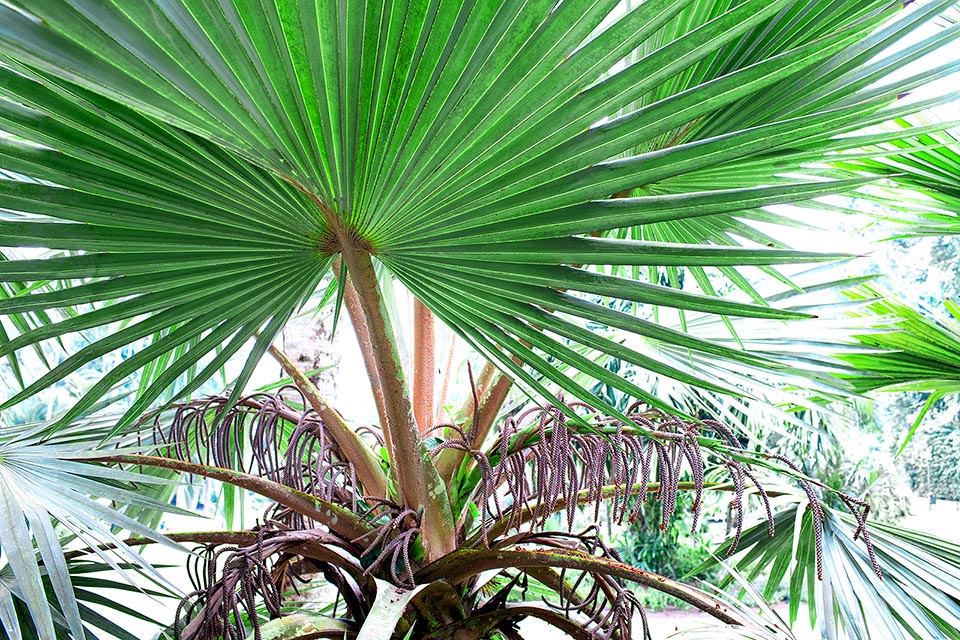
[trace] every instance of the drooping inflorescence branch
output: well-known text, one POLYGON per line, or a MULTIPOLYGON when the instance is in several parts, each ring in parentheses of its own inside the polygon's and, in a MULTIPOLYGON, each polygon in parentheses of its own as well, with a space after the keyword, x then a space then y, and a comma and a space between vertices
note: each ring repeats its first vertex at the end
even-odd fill
MULTIPOLYGON (((608 502, 613 522, 635 521, 647 500, 661 502, 659 528, 666 529, 676 510, 678 491, 692 491, 694 529, 703 507, 706 464, 726 471, 730 482, 720 487, 731 492, 731 517, 735 533, 725 551, 735 553, 743 531, 747 495, 758 495, 773 533, 774 512, 754 465, 763 460, 775 460, 800 483, 812 510, 817 574, 822 576, 823 510, 813 481, 804 477, 797 465, 779 455, 749 455, 734 432, 720 422, 683 420, 636 404, 626 410, 631 423, 600 416, 588 405, 574 403, 565 407, 532 407, 507 419, 491 449, 482 450, 473 430, 446 423, 424 432, 448 435, 429 451, 434 458, 449 450, 462 451, 465 461, 450 492, 459 500, 458 536, 462 550, 514 553, 547 549, 559 564, 501 568, 494 596, 483 598, 484 590, 473 591, 475 614, 490 622, 505 625, 522 610, 505 608, 505 598, 535 580, 554 594, 522 615, 540 615, 543 620, 568 620, 598 638, 630 639, 630 621, 642 608, 621 580, 667 588, 622 564, 592 528, 583 533, 572 533, 581 506, 598 521, 601 502, 608 502), (561 512, 567 532, 544 532, 549 519, 561 512), (571 412, 584 420, 570 420, 571 412)), ((255 607, 271 616, 279 615, 279 596, 306 567, 321 571, 349 608, 348 625, 355 629, 370 608, 364 585, 377 578, 409 590, 435 577, 437 565, 421 552, 425 525, 421 511, 379 496, 365 495, 346 456, 296 390, 288 387, 274 395, 260 394, 242 399, 227 411, 224 399, 214 398, 175 408, 169 425, 156 415, 153 435, 160 453, 185 468, 206 465, 237 468, 329 504, 357 520, 351 536, 326 521, 325 526, 288 505, 272 507, 253 543, 207 553, 202 567, 194 569, 195 591, 181 607, 187 622, 183 638, 211 637, 238 638, 249 631, 257 634, 255 607)), ((874 568, 879 572, 866 524, 869 506, 851 496, 839 496, 854 515, 874 568)), ((706 595, 676 583, 671 590, 705 609, 706 595)), ((370 430, 367 437, 373 447, 382 442, 378 433, 370 430)))
MULTIPOLYGON (((526 525, 531 532, 542 527, 552 515, 563 509, 568 530, 572 530, 578 506, 592 505, 596 523, 602 501, 609 501, 614 522, 633 521, 639 517, 644 501, 651 499, 662 503, 660 528, 665 531, 676 509, 678 491, 685 485, 693 489, 693 528, 697 526, 703 500, 705 461, 701 439, 718 439, 718 446, 711 446, 710 455, 728 472, 733 491, 731 510, 735 535, 725 551, 731 556, 736 550, 743 530, 748 481, 763 506, 771 537, 775 534, 771 500, 750 464, 739 438, 724 424, 714 420, 691 421, 644 409, 638 402, 628 409, 628 416, 642 431, 611 418, 596 418, 591 407, 575 402, 566 409, 581 412, 593 427, 588 429, 568 421, 566 412, 556 407, 533 407, 507 420, 489 457, 466 444, 470 441, 463 432, 435 448, 453 447, 462 449, 476 460, 476 472, 481 477, 471 497, 480 510, 479 534, 471 539, 486 545, 499 534, 526 525)), ((807 497, 813 515, 817 573, 822 578, 823 508, 811 481, 805 478, 796 464, 780 455, 764 456, 782 463, 794 475, 807 497)), ((863 539, 876 574, 882 575, 865 525, 869 506, 853 497, 841 493, 840 498, 858 521, 857 536, 863 539)))
POLYGON ((178 606, 175 640, 204 640, 211 638, 238 640, 249 637, 260 638, 258 602, 262 602, 267 616, 271 619, 282 616, 283 592, 304 573, 322 572, 347 605, 351 619, 362 621, 368 609, 364 604, 370 584, 357 561, 352 558, 356 550, 333 534, 319 529, 295 530, 266 526, 258 528, 256 538, 252 544, 237 546, 205 546, 191 563, 189 574, 194 590, 178 606))
MULTIPOLYGON (((642 433, 618 421, 603 419, 593 421, 594 427, 589 429, 570 424, 564 411, 554 407, 530 409, 507 421, 495 446, 496 464, 478 464, 481 480, 475 492, 476 501, 481 506, 481 528, 485 539, 492 530, 515 529, 526 523, 532 529, 540 527, 561 508, 565 511, 568 528, 572 528, 578 505, 590 503, 597 519, 601 502, 609 500, 614 521, 635 521, 648 494, 646 486, 655 482, 657 489, 653 498, 663 503, 661 528, 665 529, 676 508, 676 499, 685 471, 691 477, 695 494, 693 509, 695 523, 699 515, 704 488, 704 457, 698 437, 705 428, 713 428, 725 439, 730 431, 707 423, 689 422, 666 416, 656 423, 636 407, 629 417, 647 430, 642 433), (642 497, 635 500, 637 487, 642 487, 642 497), (605 490, 612 487, 614 495, 605 490)), ((738 463, 731 474, 734 482, 743 477, 742 468, 738 463)), ((590 407, 575 403, 568 408, 592 413, 590 407)), ((744 496, 739 491, 735 498, 739 505, 744 496)))
MULTIPOLYGON (((585 616, 585 625, 596 638, 630 638, 632 629, 633 613, 639 613, 641 617, 643 638, 649 639, 650 635, 647 619, 642 605, 622 579, 596 572, 561 569, 558 576, 560 580, 556 603, 543 599, 550 607, 560 610, 569 618, 575 612, 585 616), (567 575, 573 573, 572 580, 567 581, 567 575), (588 586, 585 595, 582 586, 588 586)), ((596 527, 591 527, 579 534, 553 534, 556 546, 582 551, 592 556, 623 562, 616 550, 603 542, 596 527)))
MULTIPOLYGON (((353 464, 345 457, 318 414, 311 409, 304 410, 305 403, 302 394, 294 387, 285 387, 273 395, 257 394, 243 398, 226 412, 226 398, 216 397, 177 407, 168 423, 163 413, 154 417, 153 432, 160 453, 166 457, 252 473, 322 499, 356 511, 358 498, 361 491, 353 464)), ((293 528, 308 528, 317 524, 305 522, 303 516, 288 510, 281 510, 273 517, 293 528)))

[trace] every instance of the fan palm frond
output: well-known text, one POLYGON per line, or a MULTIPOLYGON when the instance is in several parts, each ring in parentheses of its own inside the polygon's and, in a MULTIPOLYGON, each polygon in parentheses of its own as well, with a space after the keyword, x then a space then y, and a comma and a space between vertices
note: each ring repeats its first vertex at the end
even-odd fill
MULTIPOLYGON (((137 551, 125 543, 119 531, 126 530, 154 541, 180 548, 159 533, 101 502, 106 500, 116 504, 171 512, 178 510, 166 503, 142 495, 136 488, 140 484, 170 483, 162 478, 86 462, 92 458, 117 452, 113 445, 99 449, 86 442, 79 444, 42 439, 36 429, 24 433, 4 434, 0 439, 0 539, 8 563, 6 568, 12 581, 6 592, 15 594, 25 607, 40 637, 53 638, 56 625, 44 586, 45 580, 59 607, 63 624, 75 638, 84 637, 82 611, 76 600, 69 567, 60 538, 66 534, 75 536, 82 545, 96 551, 100 562, 124 574, 121 563, 132 563, 162 583, 167 584, 137 551), (118 559, 114 559, 115 552, 100 551, 101 544, 117 551, 118 559)), ((8 629, 15 629, 20 609, 4 605, 3 625, 8 629)))
POLYGON ((876 286, 864 285, 846 292, 849 299, 867 302, 866 309, 856 315, 856 319, 871 326, 872 331, 853 335, 859 344, 867 348, 866 352, 841 354, 837 356, 851 365, 851 372, 842 375, 858 392, 879 391, 918 391, 928 393, 927 398, 901 445, 900 452, 908 444, 931 407, 944 397, 960 392, 960 377, 957 373, 960 362, 960 307, 952 300, 943 301, 950 316, 929 311, 923 313, 907 305, 888 292, 876 286))
MULTIPOLYGON (((836 170, 820 177, 808 166, 831 148, 851 144, 841 135, 923 108, 896 102, 919 79, 885 80, 893 70, 952 42, 960 30, 942 28, 904 52, 889 49, 953 4, 942 0, 900 13, 887 1, 845 2, 651 0, 625 9, 615 2, 503 5, 352 5, 344 14, 314 3, 220 7, 187 1, 125 8, 89 2, 3 5, 0 127, 14 135, 3 138, 0 165, 32 180, 0 180, 5 207, 26 217, 1 222, 7 245, 51 247, 74 253, 50 260, 9 260, 0 264, 0 278, 12 284, 60 278, 75 282, 40 295, 16 296, 1 307, 8 317, 80 305, 82 311, 68 319, 18 331, 1 347, 4 356, 72 331, 124 320, 125 327, 81 350, 4 403, 9 407, 104 353, 153 337, 62 418, 65 424, 116 382, 148 366, 164 365, 117 426, 125 426, 186 372, 192 377, 173 397, 185 397, 258 334, 241 384, 284 322, 315 289, 337 251, 375 256, 449 326, 523 385, 555 401, 540 376, 582 399, 596 401, 582 386, 555 375, 549 361, 560 361, 636 396, 643 391, 578 357, 565 340, 612 353, 658 373, 717 388, 722 381, 665 365, 583 331, 583 322, 610 323, 611 314, 559 297, 592 296, 735 316, 799 318, 804 314, 715 298, 702 269, 714 266, 752 293, 737 267, 831 258, 779 249, 728 247, 731 232, 762 241, 732 216, 772 219, 764 205, 803 201, 858 186, 836 170), (680 265, 691 269, 704 294, 602 273, 608 268, 667 268, 672 282, 680 265), (583 237, 636 226, 646 231, 617 238, 583 237), (515 356, 538 373, 514 365, 515 356)), ((704 344, 633 322, 629 329, 669 346, 701 352, 704 344)), ((752 356, 713 348, 711 355, 734 363, 752 356)))
POLYGON ((814 545, 814 539, 809 535, 815 515, 801 502, 776 514, 776 533, 771 538, 765 523, 744 532, 740 540, 740 552, 733 563, 752 580, 769 571, 764 593, 769 599, 780 585, 788 585, 790 597, 790 623, 796 621, 801 600, 809 605, 811 626, 818 622, 829 637, 890 638, 940 637, 953 639, 960 637, 960 590, 960 546, 937 537, 885 524, 872 523, 870 533, 883 578, 876 574, 867 548, 855 541, 863 531, 852 517, 824 508, 822 547, 814 545), (818 580, 816 566, 822 560, 824 580, 818 580))

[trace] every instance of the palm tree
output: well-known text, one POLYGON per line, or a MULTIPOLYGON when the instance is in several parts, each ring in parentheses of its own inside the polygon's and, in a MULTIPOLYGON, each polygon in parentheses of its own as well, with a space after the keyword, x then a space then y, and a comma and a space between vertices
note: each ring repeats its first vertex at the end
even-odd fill
POLYGON ((630 494, 656 494, 668 518, 677 490, 705 491, 704 458, 722 461, 743 523, 743 490, 765 466, 794 475, 818 512, 813 486, 786 462, 746 453, 725 424, 669 416, 670 404, 596 361, 609 357, 710 392, 738 393, 722 376, 700 374, 701 360, 739 372, 799 371, 803 366, 684 332, 687 317, 760 318, 775 322, 802 320, 808 313, 772 307, 751 285, 749 267, 788 282, 777 266, 840 257, 791 250, 744 221, 789 222, 764 207, 847 193, 876 178, 828 162, 836 152, 910 138, 911 130, 863 131, 939 103, 901 99, 911 90, 954 69, 894 74, 958 38, 954 27, 923 30, 955 1, 742 0, 337 2, 2 0, 0 14, 0 232, 4 246, 47 248, 44 257, 7 257, 0 263, 2 348, 23 387, 0 405, 8 410, 111 353, 126 356, 54 422, 4 432, 0 465, 0 536, 12 577, 0 592, 0 622, 16 638, 23 617, 39 637, 83 636, 83 619, 59 536, 68 532, 107 563, 116 547, 128 562, 146 564, 107 524, 154 541, 234 545, 209 555, 206 577, 183 607, 182 637, 239 637, 281 614, 281 594, 302 572, 320 572, 334 587, 341 605, 294 636, 518 638, 514 620, 536 616, 576 637, 629 637, 634 602, 624 580, 668 591, 730 623, 755 624, 743 613, 692 587, 620 564, 596 533, 544 532, 550 514, 609 499, 623 519, 630 494), (272 343, 284 324, 317 293, 338 311, 345 306, 363 353, 380 424, 366 433, 353 427, 272 343), (151 527, 168 502, 172 472, 212 478, 264 495, 277 505, 257 531, 160 537, 151 527), (489 363, 470 381, 466 410, 451 424, 437 423, 434 324, 439 321, 489 363), (245 396, 252 369, 271 350, 297 390, 245 396), (405 366, 391 297, 395 284, 415 296, 410 365, 405 366), (24 380, 18 358, 45 346, 66 350, 37 380, 24 380), (223 398, 198 397, 208 381, 241 351, 246 362, 223 398), (547 403, 495 424, 511 388, 547 403), (591 391, 599 382, 637 400, 620 409, 591 391), (532 586, 552 594, 543 605, 513 601, 532 586), (678 314, 681 330, 656 322, 652 311, 678 314), (92 495, 127 506, 111 511, 92 495), (730 288, 748 299, 717 295, 730 288))

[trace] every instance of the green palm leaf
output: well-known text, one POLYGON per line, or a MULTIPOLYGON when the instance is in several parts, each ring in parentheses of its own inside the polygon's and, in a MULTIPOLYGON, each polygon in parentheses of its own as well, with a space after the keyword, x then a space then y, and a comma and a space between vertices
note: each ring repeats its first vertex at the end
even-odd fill
MULTIPOLYGON (((63 418, 66 423, 124 378, 141 370, 153 377, 119 425, 120 429, 185 374, 196 378, 167 399, 189 394, 260 331, 239 387, 282 324, 316 288, 335 253, 346 246, 372 254, 458 333, 534 391, 548 389, 508 363, 518 355, 541 376, 554 377, 545 356, 581 369, 590 368, 567 347, 567 340, 614 354, 614 342, 600 338, 588 342, 581 323, 607 321, 599 310, 582 306, 571 321, 544 317, 559 286, 575 297, 590 295, 720 314, 793 318, 797 314, 716 299, 705 269, 716 268, 751 295, 754 289, 736 267, 825 259, 831 256, 730 246, 732 232, 762 241, 738 220, 751 217, 777 221, 762 205, 803 201, 856 187, 858 182, 784 178, 789 174, 817 174, 805 167, 843 134, 919 109, 894 105, 899 94, 918 80, 882 81, 895 69, 956 39, 957 29, 941 30, 903 53, 888 48, 954 3, 941 1, 898 15, 889 2, 650 0, 626 11, 613 2, 488 4, 455 2, 330 5, 304 1, 217 6, 186 0, 176 3, 127 5, 93 2, 17 3, 1 7, 0 127, 14 135, 0 140, 0 167, 33 180, 0 180, 4 207, 22 215, 0 222, 0 234, 10 246, 40 246, 72 252, 51 260, 17 260, 0 263, 0 279, 11 286, 57 278, 78 281, 35 296, 8 294, 0 309, 11 317, 73 306, 79 313, 4 338, 3 355, 88 327, 126 321, 124 328, 86 347, 8 400, 9 407, 105 353, 148 339, 150 343, 112 373, 63 418), (635 281, 636 267, 691 268, 703 295, 635 281), (629 279, 598 275, 596 270, 632 268, 629 279), (523 302, 508 296, 514 281, 526 285, 523 302), (611 232, 615 237, 592 240, 578 236, 611 232), (619 239, 617 229, 644 227, 619 239), (559 337, 540 332, 549 320, 559 337)), ((696 351, 703 345, 661 332, 655 340, 696 351)), ((581 385, 564 384, 573 395, 596 401, 581 385)))
MULTIPOLYGON (((163 580, 137 552, 124 543, 118 532, 124 530, 179 548, 151 529, 101 502, 105 500, 135 508, 174 511, 168 504, 141 495, 131 483, 161 484, 171 482, 161 478, 88 463, 88 459, 115 453, 116 448, 93 449, 86 443, 70 443, 68 439, 42 441, 43 430, 12 429, 0 439, 0 544, 7 552, 8 570, 15 585, 5 587, 14 592, 27 609, 40 637, 53 638, 55 624, 44 588, 46 581, 62 613, 62 623, 74 637, 85 637, 82 630, 83 616, 74 594, 74 587, 60 539, 65 532, 75 536, 83 546, 94 549, 101 562, 114 569, 123 572, 113 553, 99 550, 99 544, 115 547, 122 558, 150 571, 157 580, 163 580)), ((0 619, 6 629, 15 628, 16 615, 8 597, 0 597, 6 604, 0 605, 0 619)))
MULTIPOLYGON (((85 626, 86 638, 97 638, 100 631, 119 640, 137 640, 135 636, 115 622, 105 617, 90 605, 106 606, 113 610, 146 622, 156 622, 153 618, 110 597, 122 593, 140 593, 155 597, 169 597, 169 593, 152 589, 143 589, 115 579, 96 575, 114 569, 105 563, 69 558, 67 565, 80 618, 85 626)), ((32 622, 21 596, 21 592, 8 565, 0 570, 0 619, 8 636, 13 640, 34 640, 42 637, 38 633, 36 624, 32 622)), ((57 597, 50 577, 45 571, 42 576, 42 582, 56 630, 56 638, 67 638, 70 631, 66 618, 59 612, 57 597)))
POLYGON ((854 539, 855 522, 852 517, 828 510, 823 525, 824 581, 816 580, 816 553, 812 531, 811 512, 801 505, 785 509, 776 515, 776 535, 769 537, 766 522, 744 532, 735 565, 752 580, 769 570, 765 591, 767 599, 784 583, 789 584, 791 625, 796 620, 801 599, 805 598, 810 608, 811 623, 820 618, 829 637, 880 638, 959 638, 960 624, 958 546, 942 539, 896 527, 873 523, 870 532, 883 573, 882 581, 875 575, 865 547, 854 539), (848 635, 837 635, 840 628, 848 635))
MULTIPOLYGON (((10 221, 5 233, 14 245, 83 250, 84 254, 46 260, 7 261, 1 279, 36 281, 39 271, 52 267, 59 278, 94 278, 88 282, 10 301, 10 312, 38 312, 63 306, 95 305, 95 309, 26 331, 1 346, 4 353, 72 332, 152 313, 147 319, 131 324, 110 338, 98 341, 7 402, 7 407, 65 376, 92 359, 158 332, 165 332, 123 372, 114 372, 63 420, 68 422, 128 373, 193 340, 190 356, 175 359, 159 382, 149 387, 121 425, 133 418, 173 380, 217 347, 227 344, 202 371, 208 377, 272 317, 277 318, 259 341, 263 348, 302 299, 314 290, 326 263, 314 264, 312 246, 323 227, 310 219, 305 198, 292 187, 212 146, 203 151, 200 141, 162 127, 112 105, 112 114, 127 121, 116 131, 105 121, 97 134, 61 126, 56 138, 41 138, 50 145, 69 139, 76 143, 74 163, 65 156, 69 152, 21 146, 18 159, 7 155, 6 164, 16 164, 35 154, 52 154, 52 159, 32 158, 33 172, 68 188, 20 182, 2 182, 4 201, 22 211, 71 221, 67 224, 10 221), (135 156, 125 155, 123 135, 132 138, 140 148, 135 156), (114 145, 103 144, 112 132, 114 145), (231 306, 239 313, 229 318, 231 306)), ((8 76, 35 93, 45 87, 7 71, 8 76)), ((58 104, 53 92, 32 97, 46 105, 58 104)), ((54 111, 59 122, 75 114, 54 111)))
POLYGON ((919 391, 929 394, 900 447, 901 452, 910 441, 931 407, 944 397, 960 392, 960 377, 957 373, 960 360, 960 309, 954 301, 947 300, 943 303, 950 315, 930 312, 923 313, 908 306, 891 294, 876 286, 863 285, 844 293, 851 299, 867 303, 866 308, 854 315, 866 331, 854 332, 854 338, 867 351, 842 354, 837 356, 852 366, 851 372, 840 375, 858 392, 881 391, 919 391))
POLYGON ((852 364, 857 374, 848 378, 859 392, 878 390, 901 391, 921 391, 945 394, 960 391, 957 368, 960 361, 960 310, 954 302, 948 300, 944 303, 951 316, 930 312, 924 314, 908 306, 878 286, 863 285, 845 293, 850 299, 868 302, 864 310, 856 314, 856 319, 873 323, 877 330, 855 336, 859 343, 874 351, 865 353, 839 356, 852 364))
MULTIPOLYGON (((253 341, 233 394, 240 395, 257 361, 290 316, 318 289, 339 253, 367 319, 383 393, 385 434, 401 502, 422 510, 424 553, 435 559, 457 542, 450 504, 411 418, 393 336, 372 267, 399 281, 453 330, 527 389, 555 402, 557 388, 619 418, 623 415, 588 391, 597 381, 657 404, 652 395, 584 354, 617 358, 660 375, 718 392, 732 390, 721 376, 700 374, 695 363, 709 360, 746 371, 786 360, 667 329, 649 320, 652 308, 779 321, 806 318, 808 313, 768 305, 740 267, 761 267, 780 279, 779 264, 837 259, 828 255, 749 245, 768 240, 744 221, 784 222, 763 206, 800 202, 857 189, 876 176, 860 166, 822 165, 835 152, 908 138, 910 131, 891 130, 881 139, 863 129, 908 116, 937 101, 906 103, 899 97, 924 81, 918 74, 893 81, 894 72, 960 37, 954 26, 915 38, 923 26, 956 2, 937 0, 907 11, 891 0, 651 0, 624 7, 616 0, 503 3, 449 0, 387 2, 282 0, 129 2, 7 0, 0 10, 0 244, 56 250, 54 257, 0 260, 0 314, 9 319, 0 338, 0 353, 17 369, 21 352, 93 328, 107 328, 0 404, 6 410, 110 353, 130 352, 57 423, 61 430, 133 377, 141 384, 112 432, 124 431, 150 406, 190 395, 253 341), (688 268, 700 289, 681 290, 642 276, 664 268, 674 284, 688 268), (717 297, 710 279, 718 272, 752 300, 717 297), (621 329, 641 338, 644 348, 592 331, 596 326, 621 329), (911 36, 917 41, 903 50, 892 46, 911 36)), ((90 517, 76 531, 106 535, 102 519, 136 530, 135 520, 97 507, 90 494, 157 506, 119 487, 131 474, 98 482, 84 475, 71 452, 32 442, 10 450, 0 467, 3 545, 38 546, 74 636, 83 636, 49 517, 73 524, 61 504, 90 517), (15 487, 25 473, 57 497, 43 511, 26 504, 15 487), (61 474, 53 487, 43 474, 61 474)), ((26 553, 11 566, 32 617, 53 632, 35 561, 26 553)))
POLYGON ((956 129, 956 122, 937 122, 937 118, 927 115, 898 119, 889 125, 886 132, 864 137, 864 146, 857 150, 861 155, 849 157, 840 155, 838 165, 874 175, 896 176, 895 181, 889 181, 873 193, 873 197, 885 207, 885 216, 898 223, 903 232, 912 235, 954 235, 960 232, 956 213, 960 207, 960 141, 956 129), (891 133, 907 133, 907 137, 892 140, 887 136, 891 133))

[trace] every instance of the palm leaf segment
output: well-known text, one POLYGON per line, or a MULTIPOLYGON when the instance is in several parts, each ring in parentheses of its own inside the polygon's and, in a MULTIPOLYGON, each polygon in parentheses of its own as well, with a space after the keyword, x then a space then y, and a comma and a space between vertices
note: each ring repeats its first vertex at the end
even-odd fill
POLYGON ((791 626, 797 619, 801 600, 806 596, 812 626, 819 619, 823 638, 960 638, 960 607, 958 603, 958 545, 929 535, 878 523, 870 525, 879 562, 884 567, 883 580, 877 580, 868 553, 855 542, 859 529, 849 515, 829 510, 824 511, 822 545, 815 546, 809 535, 814 524, 814 515, 801 504, 778 512, 776 534, 770 537, 764 523, 744 532, 739 546, 743 551, 736 559, 737 566, 752 580, 766 574, 765 597, 771 598, 779 587, 789 586, 791 626), (824 568, 824 580, 816 580, 817 566, 822 561, 824 568))
POLYGON ((615 356, 669 377, 715 387, 695 374, 585 330, 587 320, 721 358, 756 363, 757 359, 609 309, 611 299, 729 315, 789 318, 799 314, 693 294, 603 272, 614 267, 769 265, 816 258, 797 252, 649 242, 591 236, 638 225, 754 211, 765 205, 806 200, 861 184, 780 178, 816 158, 833 136, 901 115, 895 97, 920 82, 917 75, 890 85, 889 72, 957 37, 955 28, 939 32, 905 53, 886 53, 886 48, 954 3, 940 1, 897 15, 901 3, 828 0, 649 0, 627 10, 614 0, 587 2, 211 2, 115 3, 77 1, 0 4, 0 129, 0 166, 34 181, 0 181, 4 208, 19 214, 0 223, 0 235, 7 246, 40 246, 69 252, 58 259, 0 261, 0 279, 10 282, 41 282, 53 275, 74 285, 2 302, 4 315, 75 306, 83 312, 4 341, 4 355, 65 333, 127 320, 121 329, 77 353, 3 405, 17 402, 104 353, 147 338, 153 341, 96 386, 64 421, 80 413, 121 379, 153 361, 165 364, 120 425, 127 423, 184 373, 200 367, 180 395, 189 393, 261 330, 244 377, 283 323, 317 286, 338 250, 375 256, 448 325, 528 387, 546 394, 544 376, 582 399, 590 395, 549 365, 558 360, 639 398, 647 394, 584 357, 573 345, 615 356), (517 356, 540 375, 513 363, 517 356))
POLYGON ((908 233, 915 235, 956 235, 960 232, 956 211, 960 208, 960 135, 956 130, 956 122, 938 123, 919 118, 899 119, 893 124, 908 134, 907 138, 867 146, 842 166, 876 175, 896 175, 896 180, 886 185, 888 191, 876 193, 874 197, 890 210, 887 215, 902 223, 908 233))
POLYGON ((85 637, 84 623, 110 630, 110 623, 77 600, 89 598, 74 589, 83 586, 83 580, 75 581, 72 576, 76 568, 64 554, 62 535, 67 534, 96 555, 96 566, 116 569, 129 581, 131 590, 140 590, 127 574, 133 567, 159 584, 164 580, 135 549, 123 542, 119 532, 125 530, 177 549, 181 548, 154 530, 108 505, 122 505, 128 509, 180 512, 168 503, 144 495, 144 488, 173 483, 154 476, 91 464, 97 457, 117 453, 116 442, 104 448, 91 448, 88 443, 72 441, 77 430, 68 430, 52 440, 43 441, 43 431, 8 428, 0 439, 0 545, 5 551, 7 563, 0 571, 0 626, 13 638, 20 638, 20 622, 31 619, 37 637, 51 638, 68 630, 72 637, 85 637))
POLYGON ((839 374, 859 393, 878 391, 900 392, 915 391, 929 394, 902 442, 899 451, 903 451, 932 407, 942 399, 960 392, 957 368, 960 361, 960 308, 953 300, 944 300, 944 306, 949 315, 926 309, 923 313, 909 306, 881 287, 869 284, 843 292, 849 299, 866 304, 864 310, 850 314, 861 323, 863 332, 853 336, 863 351, 841 354, 837 356, 851 365, 851 372, 839 374))

